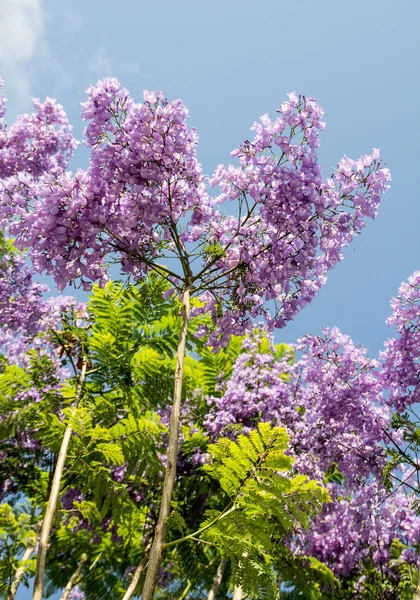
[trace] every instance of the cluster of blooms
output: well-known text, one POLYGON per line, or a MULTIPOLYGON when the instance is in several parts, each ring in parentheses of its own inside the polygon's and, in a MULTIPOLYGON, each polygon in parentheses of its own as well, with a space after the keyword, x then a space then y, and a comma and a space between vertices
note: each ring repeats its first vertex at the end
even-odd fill
POLYGON ((170 244, 172 226, 189 210, 193 211, 192 220, 198 222, 205 217, 207 198, 200 164, 196 158, 197 137, 194 131, 189 131, 185 122, 189 113, 180 101, 168 103, 161 94, 144 93, 144 104, 136 105, 116 79, 106 79, 88 89, 89 99, 83 106, 83 118, 90 121, 85 131, 87 145, 92 148, 90 168, 87 172, 79 170, 75 173, 49 174, 33 187, 33 194, 43 199, 15 230, 33 247, 34 264, 39 269, 47 268, 54 275, 61 286, 71 280, 81 277, 87 287, 87 280, 104 280, 106 276, 103 266, 105 255, 119 250, 124 269, 129 270, 145 267, 139 257, 145 257, 153 261, 158 253, 159 242, 170 244))
MULTIPOLYGON (((83 314, 85 309, 83 304, 77 302, 72 296, 59 296, 44 300, 42 295, 48 291, 48 286, 34 281, 31 271, 25 262, 24 255, 16 251, 9 242, 0 239, 0 351, 11 363, 28 365, 28 348, 36 348, 41 352, 49 349, 48 336, 50 330, 58 327, 61 315, 71 307, 83 314)), ((52 356, 58 369, 60 368, 59 360, 53 351, 52 356)))
POLYGON ((71 591, 68 597, 68 600, 85 600, 86 597, 84 593, 78 585, 76 585, 71 591))
MULTIPOLYGON (((219 166, 210 182, 212 186, 219 185, 223 192, 217 199, 218 203, 238 199, 244 218, 226 218, 223 223, 210 229, 210 240, 221 245, 224 251, 223 256, 216 264, 222 272, 228 273, 238 265, 243 268, 233 272, 227 281, 236 280, 235 307, 224 316, 224 326, 228 325, 228 319, 237 321, 248 311, 253 317, 263 313, 269 325, 281 327, 312 299, 326 279, 326 274, 342 257, 340 252, 364 226, 366 217, 375 217, 381 194, 387 190, 390 179, 389 170, 382 168, 378 150, 355 161, 346 157, 340 161, 336 171, 324 183, 316 154, 319 143, 318 132, 325 127, 321 119, 323 112, 313 98, 305 99, 289 93, 289 101, 283 103, 278 111, 279 117, 273 121, 265 114, 253 127, 256 133, 254 139, 243 144, 231 154, 239 158, 240 166, 219 166), (275 300, 277 309, 274 321, 263 309, 263 300, 275 300)), ((209 297, 208 302, 217 310, 217 302, 209 297)))
POLYGON ((398 571, 398 561, 392 561, 392 545, 395 539, 405 546, 401 558, 404 562, 418 567, 418 557, 415 548, 420 544, 420 518, 412 508, 412 499, 400 490, 390 497, 379 485, 373 484, 360 489, 352 498, 340 496, 338 489, 334 491, 334 503, 325 507, 321 516, 316 517, 310 532, 302 532, 299 539, 299 550, 316 557, 332 569, 336 576, 353 579, 355 598, 364 597, 363 593, 365 578, 363 566, 374 565, 382 575, 398 582, 400 575, 398 571))
POLYGON ((340 577, 353 577, 362 591, 364 569, 368 562, 387 572, 388 576, 397 580, 399 576, 390 562, 390 548, 395 538, 407 546, 402 560, 416 564, 414 548, 420 543, 420 520, 409 496, 401 492, 390 497, 381 483, 381 477, 386 461, 385 445, 391 432, 390 428, 391 412, 384 396, 378 361, 369 359, 365 349, 355 346, 351 339, 336 328, 324 331, 324 337, 306 336, 297 342, 295 349, 299 358, 292 364, 287 354, 279 354, 266 331, 260 328, 245 340, 231 377, 222 387, 223 395, 219 398, 209 397, 210 410, 204 422, 204 427, 212 441, 221 435, 237 435, 239 431, 254 428, 259 421, 267 420, 286 427, 290 436, 291 452, 298 470, 322 482, 327 473, 327 484, 334 501, 312 523, 309 531, 303 531, 290 542, 295 551, 310 554, 325 562, 340 577))
POLYGON ((378 363, 368 358, 364 349, 356 347, 349 338, 335 328, 330 331, 326 330, 324 338, 308 336, 298 342, 296 349, 302 357, 291 365, 286 354, 278 361, 274 344, 266 344, 266 351, 261 351, 263 338, 267 343, 267 333, 259 329, 244 341, 243 350, 236 363, 232 375, 221 398, 209 398, 212 407, 204 423, 206 430, 212 439, 235 430, 239 424, 246 428, 252 428, 261 420, 269 420, 286 426, 290 435, 293 452, 297 458, 296 466, 312 477, 322 479, 324 473, 335 463, 342 474, 350 481, 359 478, 365 480, 373 473, 379 476, 384 465, 385 456, 381 444, 385 439, 384 429, 389 425, 389 410, 379 407, 382 397, 382 390, 375 373, 378 363))
MULTIPOLYGON (((48 97, 44 103, 34 100, 35 113, 31 115, 22 114, 10 128, 6 128, 3 123, 5 111, 5 98, 1 93, 4 83, 0 77, 0 218, 5 228, 5 221, 12 215, 26 214, 28 203, 36 203, 33 186, 44 174, 57 175, 65 169, 77 144, 72 134, 72 129, 61 106, 48 97)), ((48 291, 48 287, 33 281, 32 274, 25 262, 24 256, 16 251, 10 244, 0 239, 0 349, 13 362, 20 362, 31 344, 40 347, 45 343, 35 336, 46 331, 56 325, 63 310, 70 306, 76 306, 75 300, 70 297, 61 297, 43 300, 43 294, 48 291)))
MULTIPOLYGON (((15 184, 18 184, 20 175, 29 174, 35 179, 45 173, 60 173, 67 165, 77 144, 72 134, 72 129, 69 124, 63 108, 52 99, 48 98, 42 103, 36 98, 33 102, 35 111, 33 115, 24 114, 18 117, 16 121, 10 128, 6 128, 2 123, 5 112, 5 99, 1 94, 0 99, 0 178, 2 182, 1 193, 7 195, 8 186, 15 180, 15 184)), ((4 83, 0 77, 0 94, 4 83)), ((19 204, 19 199, 16 195, 13 201, 19 204)), ((20 206, 24 206, 22 197, 20 206)))
POLYGON ((43 302, 42 298, 44 293, 48 290, 47 286, 34 282, 29 268, 26 264, 23 254, 13 251, 12 246, 0 240, 0 260, 0 304, 1 308, 0 319, 0 326, 5 326, 14 331, 21 329, 29 331, 38 329, 38 323, 44 311, 42 309, 43 302))
POLYGON ((371 476, 380 477, 385 463, 385 453, 381 444, 387 441, 386 431, 390 426, 391 411, 384 405, 382 388, 376 374, 378 362, 368 358, 366 348, 357 347, 348 336, 335 328, 324 331, 324 337, 307 336, 301 339, 296 346, 297 350, 302 353, 302 358, 293 365, 293 378, 291 384, 297 405, 303 408, 302 418, 294 434, 298 447, 299 461, 306 462, 303 457, 313 455, 317 457, 317 464, 324 473, 332 463, 336 463, 350 485, 364 482, 371 476))
POLYGON ((416 271, 409 277, 408 281, 401 284, 398 297, 392 299, 391 304, 394 313, 386 322, 391 326, 397 326, 398 337, 389 339, 385 344, 385 350, 381 355, 382 362, 381 377, 384 388, 389 391, 389 401, 397 410, 402 411, 408 406, 420 401, 420 271, 416 271))
MULTIPOLYGON (((178 290, 190 283, 204 304, 203 309, 212 315, 217 327, 209 343, 223 343, 231 333, 240 334, 251 328, 253 316, 265 315, 269 326, 281 327, 309 302, 326 279, 325 274, 341 257, 340 251, 364 225, 366 217, 374 217, 382 194, 389 186, 390 174, 381 164, 378 149, 356 161, 344 158, 333 175, 324 182, 317 159, 318 133, 324 126, 321 120, 322 111, 313 99, 299 98, 293 93, 279 109, 279 116, 274 122, 266 115, 253 127, 256 136, 232 153, 239 159, 239 166, 219 167, 209 182, 211 186, 219 185, 222 193, 214 199, 208 195, 204 176, 196 156, 197 134, 186 125, 188 112, 181 101, 168 102, 161 93, 145 92, 143 104, 136 104, 117 79, 103 79, 88 90, 89 98, 83 106, 83 118, 89 121, 85 131, 86 143, 91 149, 90 168, 73 174, 51 168, 40 177, 27 167, 19 178, 6 178, 3 183, 2 216, 16 220, 11 230, 22 246, 29 247, 35 268, 53 273, 59 287, 79 278, 86 289, 92 280, 106 280, 105 259, 108 254, 118 255, 123 269, 139 277, 152 267, 159 270, 158 261, 182 266, 180 273, 172 271, 170 277, 178 290), (222 213, 223 205, 233 201, 238 205, 238 215, 234 217, 222 213), (270 316, 263 305, 272 299, 276 304, 275 318, 270 316), (198 257, 196 273, 191 262, 198 257)), ((60 156, 69 156, 75 144, 66 127, 60 137, 60 156)), ((26 135, 38 140, 38 134, 28 127, 26 135)), ((65 162, 56 160, 57 168, 65 162)))

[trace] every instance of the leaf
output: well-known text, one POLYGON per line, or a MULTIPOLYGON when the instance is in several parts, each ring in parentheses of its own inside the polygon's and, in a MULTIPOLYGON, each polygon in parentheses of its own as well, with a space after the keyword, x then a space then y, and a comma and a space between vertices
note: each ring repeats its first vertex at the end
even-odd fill
MULTIPOLYGON (((273 574, 279 552, 287 552, 292 565, 294 559, 289 550, 279 542, 284 535, 292 531, 296 526, 307 527, 311 518, 330 498, 327 490, 305 476, 292 472, 293 460, 287 453, 288 436, 284 428, 274 427, 269 422, 262 422, 248 436, 240 435, 237 442, 223 437, 217 443, 207 446, 213 461, 201 467, 203 471, 216 480, 231 500, 225 510, 207 512, 201 526, 203 530, 202 538, 214 545, 222 556, 230 558, 232 565, 232 579, 252 598, 278 598, 278 586, 273 574)), ((333 577, 330 570, 316 560, 308 559, 308 568, 319 571, 316 576, 333 577)), ((296 578, 300 567, 296 567, 296 578)))
POLYGON ((102 454, 106 462, 107 462, 113 465, 120 465, 124 464, 125 460, 123 453, 119 445, 112 443, 100 443, 96 445, 96 450, 102 454))

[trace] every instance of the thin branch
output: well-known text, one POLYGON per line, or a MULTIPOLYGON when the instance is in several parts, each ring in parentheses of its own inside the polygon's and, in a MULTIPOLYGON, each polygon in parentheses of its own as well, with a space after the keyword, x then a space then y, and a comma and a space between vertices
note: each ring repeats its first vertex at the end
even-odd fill
POLYGON ((226 565, 226 560, 227 559, 223 558, 220 563, 217 570, 213 583, 212 587, 208 593, 207 600, 214 600, 220 588, 222 581, 224 572, 226 565))
POLYGON ((208 524, 193 533, 173 541, 165 544, 165 548, 167 548, 178 544, 193 538, 195 538, 221 520, 227 516, 227 515, 236 510, 236 506, 232 506, 232 502, 230 502, 226 508, 212 521, 208 524))
MULTIPOLYGON (((6 600, 14 600, 15 597, 20 584, 25 574, 27 567, 25 563, 16 570, 14 577, 7 594, 6 600)), ((34 551, 36 544, 31 544, 27 546, 27 547, 20 561, 24 563, 30 559, 34 551)), ((39 522, 36 528, 36 542, 38 537, 39 532, 42 526, 42 522, 39 522)))
POLYGON ((187 585, 184 590, 180 597, 176 600, 184 600, 187 596, 192 586, 192 581, 190 580, 188 580, 187 585))
MULTIPOLYGON (((42 600, 44 585, 45 570, 47 549, 56 509, 59 494, 61 486, 61 482, 69 445, 72 434, 72 427, 68 426, 65 431, 57 461, 47 507, 44 517, 41 532, 37 557, 37 562, 32 600, 42 600)), ((81 399, 87 368, 87 357, 83 356, 82 368, 78 379, 73 407, 77 408, 81 399)))
POLYGON ((71 592, 75 586, 79 583, 80 579, 81 572, 85 563, 87 562, 88 557, 86 553, 83 553, 75 571, 72 575, 66 586, 60 599, 61 600, 67 600, 71 592))
POLYGON ((122 600, 128 600, 132 597, 135 592, 141 576, 147 563, 147 557, 143 556, 137 567, 135 571, 131 582, 122 600))

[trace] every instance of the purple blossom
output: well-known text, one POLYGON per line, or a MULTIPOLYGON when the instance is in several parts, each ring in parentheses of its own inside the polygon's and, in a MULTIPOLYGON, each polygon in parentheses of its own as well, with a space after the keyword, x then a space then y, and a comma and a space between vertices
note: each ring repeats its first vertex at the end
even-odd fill
POLYGON ((409 278, 407 282, 403 282, 399 289, 399 295, 391 300, 391 306, 394 314, 387 320, 388 326, 395 326, 397 330, 397 337, 388 339, 385 344, 385 348, 380 357, 382 361, 381 378, 384 387, 389 393, 389 401, 397 410, 402 411, 408 406, 420 401, 420 271, 416 271, 409 278))
POLYGON ((60 501, 64 509, 68 511, 74 508, 74 502, 81 502, 87 497, 83 493, 79 488, 75 487, 76 488, 70 488, 65 491, 61 496, 60 501))
POLYGON ((378 363, 368 358, 364 349, 356 347, 349 338, 335 328, 330 331, 326 329, 324 338, 308 336, 299 341, 295 348, 301 353, 301 358, 291 365, 288 354, 277 360, 275 348, 272 341, 261 351, 263 338, 267 339, 267 332, 256 330, 252 336, 245 340, 242 352, 236 361, 232 375, 221 398, 209 398, 211 408, 204 423, 206 430, 212 439, 237 431, 239 425, 246 432, 262 420, 269 420, 276 424, 286 426, 289 432, 297 468, 314 478, 322 479, 324 473, 334 462, 349 481, 366 480, 373 473, 380 477, 385 461, 385 453, 382 446, 386 438, 384 431, 390 424, 390 411, 383 406, 382 388, 375 374, 378 363))
POLYGON ((412 551, 420 544, 420 518, 413 509, 412 498, 400 491, 391 496, 375 484, 368 487, 361 488, 359 492, 349 499, 335 493, 335 502, 325 507, 321 515, 315 518, 310 531, 301 533, 297 542, 301 551, 316 557, 332 569, 337 576, 346 577, 351 575, 356 578, 356 590, 363 591, 364 574, 364 565, 371 561, 379 571, 398 581, 399 575, 390 560, 391 545, 396 538, 402 543, 408 545, 411 550, 405 551, 404 560, 416 566, 418 560, 417 553, 412 551))
MULTIPOLYGON (((203 426, 213 441, 221 435, 235 436, 241 431, 248 431, 264 420, 286 427, 290 438, 290 452, 295 459, 295 469, 321 482, 333 466, 337 476, 326 481, 334 503, 325 506, 321 514, 313 519, 309 531, 299 530, 287 541, 293 551, 314 556, 326 564, 341 578, 355 578, 354 597, 362 594, 365 584, 365 567, 372 564, 392 580, 398 581, 400 576, 391 560, 391 546, 395 538, 408 547, 403 559, 415 564, 417 560, 415 550, 420 542, 420 518, 416 513, 414 497, 401 489, 392 495, 382 485, 382 473, 386 463, 386 444, 391 434, 391 412, 383 389, 379 362, 369 358, 365 349, 356 345, 336 328, 324 330, 324 337, 306 336, 295 345, 299 358, 292 364, 284 353, 278 353, 269 334, 259 327, 244 340, 241 353, 236 361, 231 378, 221 388, 222 396, 209 398, 210 409, 203 426)), ((409 486, 414 477, 411 466, 401 477, 409 486)))
POLYGON ((79 586, 76 585, 71 591, 69 595, 69 600, 85 600, 86 597, 84 593, 79 586))
MULTIPOLYGON (((19 116, 14 124, 10 128, 0 127, 0 176, 2 183, 1 192, 7 194, 9 180, 18 182, 20 175, 26 173, 36 178, 45 173, 57 173, 63 171, 67 166, 77 144, 72 134, 72 129, 67 120, 63 107, 50 98, 46 98, 45 102, 41 103, 38 99, 33 99, 34 113, 30 115, 26 114, 19 116)), ((2 122, 5 112, 5 97, 0 96, 0 123, 2 122)), ((0 78, 0 93, 4 83, 0 78)))
POLYGON ((43 314, 43 305, 42 296, 48 289, 47 285, 40 284, 33 281, 32 274, 25 262, 23 254, 11 251, 4 254, 0 255, 0 303, 1 307, 0 320, 0 326, 7 326, 8 329, 15 331, 21 329, 28 331, 34 331, 38 329, 38 323, 43 314))
MULTIPOLYGON (((85 130, 86 145, 92 150, 88 171, 64 172, 63 151, 71 152, 73 142, 61 111, 54 104, 54 119, 65 129, 57 131, 61 146, 54 156, 53 168, 44 171, 43 160, 35 171, 23 161, 10 170, 21 175, 7 177, 3 182, 2 204, 4 217, 15 221, 10 230, 21 246, 29 247, 34 268, 52 274, 61 289, 70 281, 78 280, 88 289, 93 281, 106 282, 105 258, 110 254, 119 258, 123 270, 139 278, 150 269, 161 270, 158 264, 181 265, 182 270, 165 272, 177 291, 189 284, 203 304, 201 311, 211 315, 216 329, 210 331, 203 326, 201 334, 210 333, 209 343, 215 347, 227 342, 229 335, 251 330, 254 317, 264 316, 269 327, 282 327, 310 301, 326 279, 326 274, 341 258, 341 251, 363 227, 366 219, 375 217, 381 195, 389 186, 390 174, 381 164, 378 150, 355 161, 344 157, 331 177, 323 181, 316 155, 323 112, 313 99, 290 94, 287 102, 282 103, 275 121, 266 115, 253 125, 254 137, 232 153, 240 165, 220 166, 207 182, 196 156, 197 133, 187 127, 188 111, 179 99, 169 103, 161 93, 145 91, 143 103, 137 105, 116 79, 106 78, 88 89, 88 100, 83 105, 82 116, 88 123, 85 130), (207 190, 207 183, 221 191, 213 198, 207 190), (271 301, 277 306, 272 316, 265 305, 271 301), (198 251, 202 259, 193 265, 192 258, 198 251), (234 202, 234 210, 227 205, 234 202)), ((43 133, 43 119, 29 118, 27 139, 38 139, 41 133, 32 130, 36 122, 43 133)), ((23 128, 19 119, 16 128, 23 128)))
POLYGON ((127 469, 128 463, 126 463, 126 464, 112 468, 112 477, 117 483, 121 483, 123 480, 125 476, 127 469))
POLYGON ((76 301, 72 296, 60 296, 44 300, 43 296, 49 290, 47 286, 34 281, 32 272, 26 263, 23 254, 15 250, 8 240, 0 239, 0 350, 9 362, 28 368, 30 363, 28 353, 29 349, 36 350, 39 355, 48 354, 56 367, 58 377, 63 379, 69 376, 68 370, 63 368, 60 360, 55 351, 56 344, 51 342, 50 335, 52 330, 60 328, 62 314, 71 310, 76 311, 82 318, 86 316, 85 304, 76 301))

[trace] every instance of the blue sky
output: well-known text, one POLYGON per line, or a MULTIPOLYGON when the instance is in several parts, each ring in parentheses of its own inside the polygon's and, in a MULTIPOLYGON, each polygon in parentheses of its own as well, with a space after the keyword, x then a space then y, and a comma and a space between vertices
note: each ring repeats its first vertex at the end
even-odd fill
MULTIPOLYGON (((140 102, 142 88, 161 89, 169 99, 181 98, 191 111, 191 122, 200 135, 199 156, 206 173, 211 173, 217 164, 229 161, 229 152, 249 136, 249 128, 255 119, 267 112, 273 113, 290 91, 316 97, 325 110, 326 130, 322 135, 320 156, 326 176, 344 154, 354 158, 379 146, 393 175, 392 189, 386 195, 378 217, 345 253, 345 260, 330 274, 328 283, 313 302, 286 329, 276 334, 277 341, 292 342, 305 332, 319 333, 323 326, 337 326, 376 354, 389 333, 384 322, 389 313, 389 299, 396 293, 399 283, 420 267, 420 206, 418 196, 419 135, 418 96, 420 2, 416 0, 354 0, 350 2, 331 0, 302 0, 295 2, 280 0, 196 0, 158 1, 127 0, 118 4, 107 0, 59 2, 51 0, 0 0, 0 71, 6 79, 9 119, 30 108, 30 97, 56 96, 66 109, 80 140, 83 127, 80 117, 80 102, 85 101, 85 88, 103 76, 117 76, 140 102)), ((86 155, 82 149, 74 164, 85 165, 86 155)), ((18 599, 30 598, 23 590, 18 599)))
MULTIPOLYGON (((386 195, 377 219, 345 253, 345 260, 330 274, 328 283, 315 300, 286 330, 277 333, 276 339, 291 342, 306 332, 318 333, 322 327, 336 325, 376 353, 388 333, 384 321, 389 313, 389 299, 413 270, 420 268, 420 239, 418 233, 420 210, 416 173, 419 162, 419 120, 417 115, 420 7, 418 0, 378 0, 343 2, 331 0, 303 0, 299 2, 231 0, 187 0, 151 2, 128 0, 121 4, 105 1, 0 0, 0 70, 6 78, 10 117, 30 108, 30 96, 56 96, 68 112, 80 140, 83 128, 80 116, 80 103, 86 99, 85 88, 103 76, 117 76, 139 101, 143 88, 162 89, 171 100, 180 96, 191 111, 191 121, 200 135, 199 155, 206 173, 211 173, 217 164, 229 161, 229 152, 248 136, 251 123, 265 112, 274 112, 289 90, 315 97, 325 109, 326 131, 322 134, 321 159, 326 176, 344 154, 354 158, 379 146, 394 177, 391 191, 386 195)), ((74 162, 83 165, 87 155, 82 150, 74 162)))

